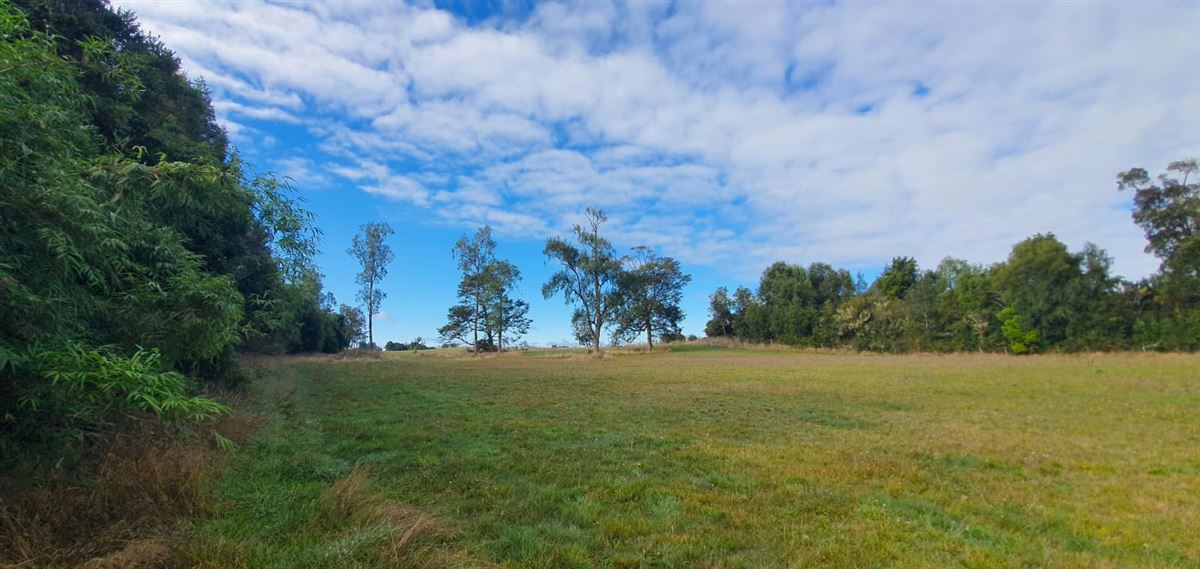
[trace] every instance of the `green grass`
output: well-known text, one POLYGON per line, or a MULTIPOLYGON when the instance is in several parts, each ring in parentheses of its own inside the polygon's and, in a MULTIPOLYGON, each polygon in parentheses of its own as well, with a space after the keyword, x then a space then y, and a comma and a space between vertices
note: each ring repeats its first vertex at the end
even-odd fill
POLYGON ((260 567, 335 567, 407 565, 546 567, 1033 566, 1200 566, 1200 357, 1179 355, 1097 355, 1018 358, 986 355, 888 356, 724 349, 617 355, 595 362, 568 350, 475 359, 459 354, 403 354, 372 361, 287 363, 270 370, 260 384, 269 425, 241 450, 216 490, 222 505, 215 517, 198 523, 183 555, 188 564, 260 567))

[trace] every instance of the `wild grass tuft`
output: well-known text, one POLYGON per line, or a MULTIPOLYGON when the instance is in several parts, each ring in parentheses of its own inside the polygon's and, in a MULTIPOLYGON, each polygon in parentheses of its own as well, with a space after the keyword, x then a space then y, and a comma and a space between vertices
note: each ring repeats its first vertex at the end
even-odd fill
POLYGON ((258 421, 254 415, 238 411, 224 417, 210 430, 180 437, 176 427, 153 420, 135 421, 96 446, 78 462, 68 465, 35 461, 18 465, 18 470, 0 479, 0 566, 69 567, 120 567, 159 566, 170 558, 172 532, 179 521, 209 514, 214 506, 209 488, 212 479, 230 454, 218 448, 211 433, 222 433, 232 441, 244 441, 258 421))

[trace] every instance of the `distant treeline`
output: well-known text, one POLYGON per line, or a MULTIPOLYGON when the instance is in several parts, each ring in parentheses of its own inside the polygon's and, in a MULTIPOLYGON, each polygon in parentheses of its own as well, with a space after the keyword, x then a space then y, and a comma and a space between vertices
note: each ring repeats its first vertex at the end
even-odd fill
POLYGON ((1118 175, 1118 188, 1134 192, 1133 220, 1147 232, 1148 250, 1163 260, 1158 273, 1134 283, 1111 276, 1111 258, 1101 249, 1088 243, 1081 252, 1072 252, 1052 234, 1038 234, 1015 245, 1006 261, 988 267, 948 258, 932 269, 922 270, 911 257, 895 258, 870 286, 848 273, 821 262, 805 267, 778 262, 766 269, 756 290, 721 288, 711 295, 706 335, 734 337, 752 342, 775 342, 799 346, 846 347, 876 351, 1005 351, 1019 354, 1052 351, 1114 350, 1195 350, 1200 347, 1200 169, 1195 159, 1173 163, 1155 180, 1139 167, 1118 175))
POLYGON ((113 11, 99 1, 20 0, 0 3, 0 267, 0 452, 12 443, 100 434, 127 417, 202 418, 222 411, 217 403, 197 395, 197 381, 234 382, 240 377, 233 355, 240 349, 273 353, 342 350, 360 335, 362 315, 348 306, 337 308, 311 264, 318 235, 286 182, 271 176, 248 176, 217 123, 205 84, 186 78, 174 53, 140 30, 131 14, 113 11))

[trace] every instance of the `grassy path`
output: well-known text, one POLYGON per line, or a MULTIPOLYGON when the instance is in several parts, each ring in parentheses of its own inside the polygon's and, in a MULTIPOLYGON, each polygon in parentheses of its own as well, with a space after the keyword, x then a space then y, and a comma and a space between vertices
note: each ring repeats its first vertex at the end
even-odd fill
POLYGON ((217 490, 222 506, 215 518, 201 522, 184 554, 186 563, 225 567, 489 566, 546 567, 1031 566, 1200 566, 1200 357, 1121 355, 1058 357, 822 355, 792 352, 706 350, 612 357, 598 362, 552 352, 481 359, 407 354, 374 361, 288 364, 271 371, 261 384, 270 424, 242 450, 217 490))

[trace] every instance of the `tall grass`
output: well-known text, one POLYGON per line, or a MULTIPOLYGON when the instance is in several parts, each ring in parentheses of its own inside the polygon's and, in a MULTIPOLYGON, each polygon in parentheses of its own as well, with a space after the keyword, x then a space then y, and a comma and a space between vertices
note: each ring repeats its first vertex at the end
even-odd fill
POLYGON ((73 567, 89 561, 88 567, 119 567, 160 566, 172 557, 171 535, 177 522, 210 514, 214 505, 209 485, 229 455, 219 448, 218 440, 241 441, 247 438, 258 420, 252 415, 238 410, 188 436, 181 436, 178 426, 150 418, 126 423, 71 462, 59 461, 49 463, 35 456, 24 462, 9 462, 13 469, 0 478, 0 566, 73 567))

